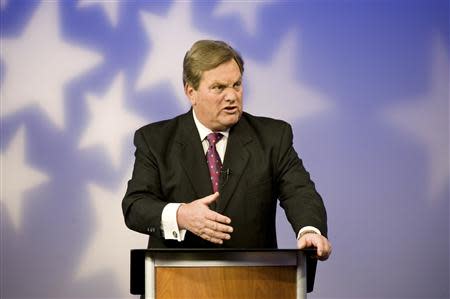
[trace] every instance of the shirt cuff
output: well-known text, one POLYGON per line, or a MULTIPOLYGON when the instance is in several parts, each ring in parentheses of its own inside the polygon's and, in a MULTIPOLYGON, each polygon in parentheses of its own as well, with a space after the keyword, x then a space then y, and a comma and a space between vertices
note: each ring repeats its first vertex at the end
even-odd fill
POLYGON ((179 230, 177 222, 177 217, 176 219, 178 207, 182 204, 178 203, 168 203, 164 208, 162 212, 161 219, 161 228, 163 232, 163 236, 165 239, 183 241, 185 237, 186 231, 185 229, 179 230))
POLYGON ((297 240, 300 239, 300 235, 301 236, 303 232, 307 231, 311 231, 316 233, 320 235, 321 235, 321 234, 320 230, 313 226, 306 226, 302 228, 301 228, 297 236, 297 240))

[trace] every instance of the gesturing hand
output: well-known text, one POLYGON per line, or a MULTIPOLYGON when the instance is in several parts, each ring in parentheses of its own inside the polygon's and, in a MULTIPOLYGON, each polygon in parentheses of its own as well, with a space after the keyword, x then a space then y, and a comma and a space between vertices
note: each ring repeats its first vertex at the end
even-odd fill
POLYGON ((187 204, 180 205, 177 212, 177 221, 179 228, 188 230, 206 240, 218 244, 222 244, 223 240, 227 240, 231 238, 230 234, 233 230, 233 228, 227 224, 231 224, 231 219, 227 217, 209 209, 209 205, 219 198, 219 192, 215 193, 187 204))

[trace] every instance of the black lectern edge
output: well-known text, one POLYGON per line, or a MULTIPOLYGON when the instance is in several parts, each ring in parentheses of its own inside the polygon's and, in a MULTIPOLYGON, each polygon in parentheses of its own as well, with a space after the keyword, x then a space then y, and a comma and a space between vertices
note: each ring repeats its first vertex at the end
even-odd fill
POLYGON ((315 276, 317 265, 316 252, 317 252, 315 248, 299 249, 289 249, 267 248, 152 248, 148 249, 132 249, 130 257, 130 293, 134 295, 145 295, 145 257, 146 253, 161 253, 172 252, 187 253, 198 252, 209 253, 207 252, 221 253, 254 252, 270 252, 274 251, 281 252, 297 252, 301 251, 305 253, 306 257, 307 291, 308 293, 313 292, 315 276))
POLYGON ((296 252, 301 251, 305 252, 305 254, 309 255, 317 253, 315 248, 298 249, 290 248, 150 248, 148 249, 131 249, 131 252, 139 251, 152 252, 270 252, 274 251, 281 252, 296 252))

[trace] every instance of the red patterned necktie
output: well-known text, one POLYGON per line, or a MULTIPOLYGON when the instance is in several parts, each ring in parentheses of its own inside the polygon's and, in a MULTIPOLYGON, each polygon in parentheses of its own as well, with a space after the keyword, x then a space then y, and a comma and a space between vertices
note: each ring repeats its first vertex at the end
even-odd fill
POLYGON ((213 192, 218 192, 219 188, 219 181, 222 165, 220 157, 216 149, 216 143, 224 136, 220 133, 211 133, 206 137, 209 144, 209 146, 206 154, 208 167, 210 174, 213 190, 213 192))

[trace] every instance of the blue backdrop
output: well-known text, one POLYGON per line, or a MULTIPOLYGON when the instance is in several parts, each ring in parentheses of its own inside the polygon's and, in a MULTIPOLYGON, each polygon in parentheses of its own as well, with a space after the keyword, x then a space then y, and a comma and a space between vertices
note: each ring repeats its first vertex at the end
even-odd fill
MULTIPOLYGON (((449 298, 449 2, 445 0, 299 1, 182 1, 104 1, 98 0, 52 1, 1 0, 1 288, 1 298, 128 298, 128 267, 129 249, 146 247, 146 237, 125 229, 121 212, 121 201, 134 159, 132 141, 133 132, 140 126, 185 112, 190 107, 182 92, 181 71, 182 57, 193 42, 201 38, 223 39, 239 49, 246 62, 244 108, 250 113, 285 119, 293 125, 296 147, 325 201, 329 216, 330 239, 335 249, 330 260, 319 265, 315 291, 310 298, 449 298)), ((281 209, 277 218, 279 245, 285 248, 295 247, 295 236, 281 209)))

